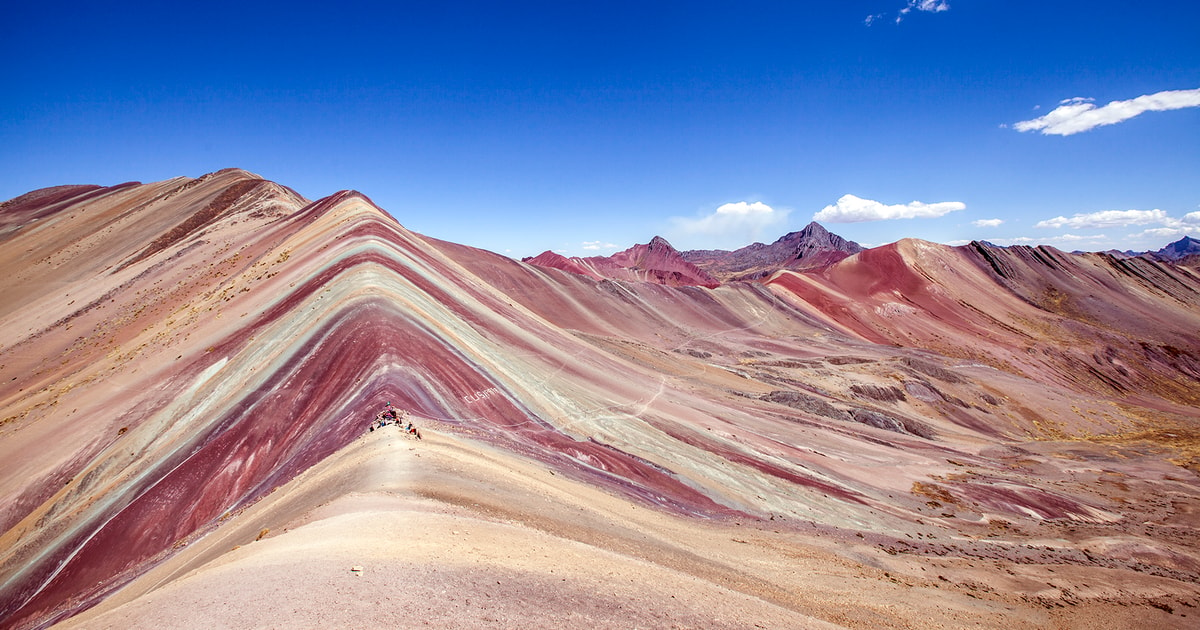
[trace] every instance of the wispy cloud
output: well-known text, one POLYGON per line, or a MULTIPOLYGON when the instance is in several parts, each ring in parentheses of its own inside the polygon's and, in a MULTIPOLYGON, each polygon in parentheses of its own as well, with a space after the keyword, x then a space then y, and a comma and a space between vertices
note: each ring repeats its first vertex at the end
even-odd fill
POLYGON ((999 219, 982 219, 978 220, 972 221, 972 225, 979 227, 997 227, 1003 224, 1005 220, 999 219))
POLYGON ((988 239, 988 242, 1001 246, 1014 245, 1070 244, 1092 242, 1092 243, 1108 241, 1108 237, 1104 234, 1094 235, 1084 235, 1065 234, 1052 237, 1020 237, 988 239))
POLYGON ((827 206, 813 216, 813 220, 840 223, 864 222, 886 220, 920 218, 934 218, 942 216, 950 212, 966 209, 965 203, 954 201, 930 203, 915 201, 905 204, 886 205, 877 201, 860 198, 849 193, 839 198, 836 204, 827 206))
POLYGON ((1194 227, 1164 227, 1160 228, 1152 228, 1144 230, 1136 236, 1143 237, 1168 238, 1175 238, 1192 235, 1200 228, 1194 227))
POLYGON ((767 231, 781 228, 785 223, 790 210, 777 209, 761 202, 752 202, 741 201, 723 204, 710 213, 696 218, 674 217, 670 219, 676 231, 687 237, 698 237, 713 238, 739 243, 761 238, 767 231))
POLYGON ((1076 214, 1069 218, 1060 216, 1038 222, 1034 228, 1067 228, 1076 229, 1099 228, 1124 227, 1157 223, 1165 223, 1171 220, 1164 210, 1156 209, 1152 210, 1111 210, 1076 214))
POLYGON ((618 249, 619 245, 608 243, 601 241, 586 241, 581 244, 581 249, 592 251, 601 250, 618 249))
POLYGON ((1164 227, 1145 229, 1138 236, 1149 237, 1171 238, 1189 236, 1200 233, 1200 211, 1193 211, 1180 218, 1166 217, 1161 221, 1164 227))
MULTIPOLYGON (((1122 237, 1127 241, 1140 242, 1150 239, 1178 238, 1200 232, 1200 211, 1191 212, 1179 218, 1170 216, 1167 212, 1159 209, 1147 210, 1111 210, 1076 214, 1071 217, 1060 216, 1035 223, 1035 228, 1103 229, 1124 228, 1157 224, 1160 227, 1151 227, 1138 232, 1129 233, 1122 237)), ((1045 239, 1024 239, 1031 242, 1035 240, 1046 243, 1055 242, 1066 242, 1071 239, 1081 239, 1104 240, 1104 235, 1081 237, 1069 234, 1045 239)), ((1014 244, 1021 244, 1022 239, 1008 239, 1014 244)))
MULTIPOLYGON (((1105 234, 1081 235, 1069 233, 1050 237, 1034 237, 988 238, 987 241, 1001 246, 1018 245, 1069 245, 1081 243, 1091 247, 1115 247, 1118 241, 1124 243, 1121 247, 1126 248, 1132 243, 1162 242, 1200 233, 1200 212, 1191 212, 1180 218, 1171 217, 1161 210, 1131 210, 1127 211, 1105 211, 1075 215, 1070 218, 1060 217, 1035 224, 1039 228, 1057 228, 1068 227, 1074 229, 1107 228, 1121 228, 1158 223, 1163 227, 1154 227, 1117 236, 1115 241, 1105 234)), ((965 245, 969 240, 957 240, 946 243, 950 245, 965 245)))
MULTIPOLYGON (((900 9, 897 14, 894 22, 898 24, 908 15, 914 10, 924 12, 940 13, 949 10, 949 0, 908 0, 907 5, 900 9)), ((864 23, 869 26, 874 22, 885 17, 887 13, 880 13, 867 16, 864 23)))
POLYGON ((942 12, 950 9, 948 0, 909 0, 908 5, 899 12, 903 15, 906 15, 915 9, 924 12, 942 12))
POLYGON ((1038 222, 1034 227, 1043 228, 1057 228, 1068 227, 1074 229, 1124 227, 1137 225, 1160 224, 1168 228, 1200 230, 1200 211, 1191 212, 1179 218, 1169 216, 1167 212, 1159 209, 1152 210, 1111 210, 1080 214, 1076 214, 1069 218, 1061 216, 1038 222))
POLYGON ((1044 135, 1058 135, 1065 136, 1090 130, 1100 126, 1112 125, 1135 117, 1147 111, 1166 111, 1200 106, 1200 89, 1161 91, 1122 101, 1113 101, 1101 107, 1095 105, 1093 99, 1077 97, 1061 101, 1059 107, 1041 117, 1015 123, 1012 127, 1021 132, 1038 131, 1044 135))

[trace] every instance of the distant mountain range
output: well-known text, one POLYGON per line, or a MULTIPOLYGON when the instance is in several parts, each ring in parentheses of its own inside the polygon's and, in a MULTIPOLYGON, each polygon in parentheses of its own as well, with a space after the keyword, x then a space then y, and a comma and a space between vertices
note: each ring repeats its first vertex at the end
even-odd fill
POLYGON ((803 270, 828 266, 863 250, 859 244, 832 233, 816 222, 812 222, 800 231, 788 233, 771 244, 754 243, 734 251, 714 250, 693 250, 682 252, 683 259, 725 281, 760 279, 782 269, 803 270))
MULTIPOLYGON (((1171 243, 1156 251, 1110 250, 1102 252, 1119 258, 1146 257, 1152 260, 1174 262, 1186 264, 1195 264, 1200 258, 1200 240, 1185 236, 1179 240, 1171 243)), ((1074 254, 1088 253, 1077 249, 1074 254)))
POLYGON ((1200 256, 1200 240, 1185 236, 1179 240, 1169 244, 1156 252, 1148 253, 1160 260, 1175 261, 1182 261, 1200 256))
POLYGON ((610 279, 632 281, 648 281, 671 286, 704 286, 712 288, 719 286, 721 282, 684 258, 666 239, 656 236, 647 244, 640 244, 609 256, 581 257, 567 257, 549 250, 537 256, 523 259, 526 263, 563 270, 599 279, 610 279))
POLYGON ((815 221, 799 231, 788 233, 771 244, 755 243, 734 251, 718 250, 698 250, 678 251, 664 238, 657 236, 648 244, 635 246, 609 256, 581 257, 566 257, 551 251, 523 259, 527 263, 564 270, 598 279, 633 280, 650 281, 671 286, 699 286, 714 287, 729 281, 762 279, 782 269, 798 271, 828 266, 863 250, 860 245, 830 232, 815 221))
POLYGON ((576 627, 747 627, 878 626, 1086 627, 1120 612, 1112 627, 1186 627, 1200 579, 1200 270, 1156 257, 1195 258, 1191 238, 1146 255, 1072 254, 1047 246, 943 245, 911 238, 864 250, 813 225, 775 241, 728 252, 679 252, 660 237, 605 258, 536 257, 551 270, 410 231, 360 193, 345 190, 315 201, 246 171, 227 169, 196 178, 38 189, 0 206, 0 629, 31 630, 70 620, 71 627, 242 626, 312 627, 327 619, 361 627, 576 627), (424 436, 375 422, 390 409, 403 411, 424 436))
MULTIPOLYGON (((599 280, 646 281, 672 286, 702 286, 712 288, 725 282, 742 281, 764 281, 780 270, 805 271, 824 268, 865 250, 859 244, 832 233, 816 222, 812 222, 801 230, 788 233, 769 245, 757 242, 736 250, 696 250, 678 251, 664 238, 656 236, 647 244, 639 244, 610 256, 568 257, 551 251, 525 258, 522 262, 583 275, 599 280)), ((1110 251, 1101 253, 1119 258, 1139 257, 1191 267, 1200 267, 1200 240, 1185 237, 1154 252, 1110 251)), ((992 249, 1001 247, 987 243, 992 249)), ((1079 250, 1072 254, 1086 254, 1079 250)))

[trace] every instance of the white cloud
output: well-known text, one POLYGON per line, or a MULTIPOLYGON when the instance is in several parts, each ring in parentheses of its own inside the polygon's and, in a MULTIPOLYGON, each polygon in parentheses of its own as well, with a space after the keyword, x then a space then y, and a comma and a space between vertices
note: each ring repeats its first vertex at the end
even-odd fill
POLYGON ((1167 91, 1141 96, 1126 101, 1113 101, 1101 107, 1094 105, 1093 99, 1077 97, 1061 101, 1060 106, 1045 115, 1035 119, 1015 123, 1013 127, 1020 132, 1039 131, 1044 135, 1058 135, 1065 136, 1090 130, 1100 126, 1110 125, 1125 121, 1148 111, 1166 111, 1200 106, 1200 88, 1196 89, 1167 91))
POLYGON ((1164 227, 1162 228, 1152 228, 1142 231, 1138 236, 1144 236, 1160 238, 1169 238, 1186 236, 1196 228, 1180 227, 1164 227))
POLYGON ((979 227, 997 227, 1003 224, 1005 220, 999 219, 980 219, 972 222, 972 225, 979 227))
POLYGON ((839 198, 835 205, 829 205, 814 215, 813 220, 839 223, 862 222, 883 220, 940 217, 950 212, 966 209, 965 203, 960 202, 939 202, 929 204, 917 201, 906 204, 886 205, 881 202, 859 198, 849 193, 839 198))
POLYGON ((597 250, 616 249, 620 246, 610 243, 605 243, 602 241, 586 241, 581 244, 582 250, 590 250, 592 251, 597 250))
MULTIPOLYGON (((1125 228, 1134 226, 1157 224, 1161 227, 1151 227, 1138 232, 1122 233, 1116 242, 1104 234, 1089 235, 1065 234, 1047 237, 988 238, 987 241, 999 245, 1061 245, 1066 246, 1083 242, 1090 248, 1116 247, 1129 248, 1131 243, 1146 242, 1160 242, 1164 239, 1173 240, 1200 232, 1200 211, 1191 212, 1180 218, 1171 217, 1164 210, 1146 210, 1104 211, 1074 215, 1069 218, 1061 216, 1036 223, 1035 228, 1068 228, 1072 229, 1125 228)), ((961 245, 964 241, 952 241, 950 245, 961 245)))
POLYGON ((903 19, 907 15, 914 10, 926 12, 941 12, 949 10, 949 5, 948 0, 909 0, 907 6, 901 9, 896 18, 896 23, 899 24, 903 19))
POLYGON ((1188 213, 1179 219, 1168 217, 1162 222, 1165 227, 1157 228, 1150 228, 1143 231, 1140 235, 1158 237, 1163 238, 1189 236, 1200 231, 1200 211, 1188 213))
POLYGON ((790 210, 775 209, 765 203, 740 201, 721 205, 711 213, 697 218, 673 217, 671 221, 677 230, 687 236, 717 237, 724 239, 758 238, 769 229, 781 228, 785 223, 790 210))
POLYGON ((1106 241, 1108 237, 1104 234, 1087 236, 1068 234, 1064 234, 1053 237, 1019 237, 1009 238, 987 239, 988 242, 1001 246, 1014 245, 1068 244, 1083 242, 1097 242, 1106 241))
MULTIPOLYGON (((925 12, 929 12, 936 13, 950 10, 949 0, 908 0, 907 4, 898 11, 895 20, 896 25, 901 23, 906 16, 915 10, 925 12)), ((863 20, 868 27, 874 22, 884 17, 886 13, 870 14, 863 20)))
POLYGON ((1080 214, 1076 214, 1069 218, 1061 216, 1039 222, 1033 227, 1038 228, 1059 228, 1068 227, 1073 229, 1123 227, 1156 223, 1166 224, 1174 220, 1169 217, 1165 211, 1156 209, 1152 210, 1111 210, 1080 214))
POLYGON ((914 9, 927 12, 942 12, 950 9, 948 0, 910 0, 906 9, 910 10, 914 9))
POLYGON ((1067 242, 1090 241, 1102 240, 1107 238, 1107 236, 1102 234, 1090 236, 1065 234, 1052 239, 1056 242, 1067 242))

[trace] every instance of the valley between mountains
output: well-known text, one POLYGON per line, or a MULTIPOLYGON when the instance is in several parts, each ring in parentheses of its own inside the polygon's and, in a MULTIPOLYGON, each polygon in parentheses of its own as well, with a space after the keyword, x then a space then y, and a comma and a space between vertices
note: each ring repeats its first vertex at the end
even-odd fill
POLYGON ((0 541, 0 627, 13 628, 379 627, 594 628, 1191 628, 1200 620, 1200 269, 1189 251, 1070 253, 1047 247, 949 246, 909 239, 867 250, 814 224, 775 243, 736 250, 679 252, 661 238, 610 257, 568 258, 551 252, 523 261, 411 232, 359 192, 346 191, 315 201, 245 171, 230 168, 195 179, 41 189, 0 204, 0 541), (406 412, 420 439, 401 424, 372 425, 388 405, 406 412))

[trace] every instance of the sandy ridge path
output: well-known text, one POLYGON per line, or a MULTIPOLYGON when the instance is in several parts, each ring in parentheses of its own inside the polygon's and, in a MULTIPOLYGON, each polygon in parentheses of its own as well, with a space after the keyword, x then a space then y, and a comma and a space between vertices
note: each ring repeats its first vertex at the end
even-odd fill
MULTIPOLYGON (((480 516, 469 509, 422 496, 435 478, 444 483, 465 466, 455 451, 463 447, 455 439, 430 433, 420 442, 388 426, 368 434, 221 526, 96 608, 60 625, 65 628, 158 627, 162 628, 305 627, 350 624, 366 627, 622 628, 643 627, 743 628, 758 627, 832 628, 838 627, 677 571, 510 522, 480 516), (644 584, 659 585, 650 593, 644 584)), ((473 470, 459 486, 466 489, 481 475, 504 475, 501 470, 473 470)))
POLYGON ((367 434, 247 508, 226 515, 216 529, 188 542, 184 549, 115 593, 98 606, 66 621, 61 627, 74 627, 189 575, 254 554, 256 550, 247 546, 254 542, 261 542, 280 535, 310 519, 315 510, 341 497, 366 492, 395 496, 410 476, 412 440, 393 426, 367 434))
POLYGON ((995 628, 1124 628, 1153 620, 1162 628, 1180 620, 1154 608, 1095 604, 1082 608, 1050 610, 1013 597, 966 589, 937 575, 971 576, 973 563, 950 560, 938 566, 916 557, 882 555, 856 539, 783 528, 777 524, 731 523, 678 518, 614 496, 534 462, 452 432, 452 427, 416 418, 425 438, 419 441, 391 426, 366 434, 242 512, 230 515, 221 525, 95 608, 59 625, 64 628, 313 628, 326 626, 468 628, 995 628))

